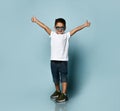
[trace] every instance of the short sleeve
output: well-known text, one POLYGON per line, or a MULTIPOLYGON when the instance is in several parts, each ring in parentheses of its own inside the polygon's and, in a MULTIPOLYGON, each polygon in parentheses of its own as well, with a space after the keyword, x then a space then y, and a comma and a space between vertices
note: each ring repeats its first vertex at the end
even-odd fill
POLYGON ((66 35, 68 39, 71 37, 70 34, 70 32, 67 32, 66 35))
POLYGON ((51 38, 54 34, 54 32, 52 30, 49 37, 51 38))

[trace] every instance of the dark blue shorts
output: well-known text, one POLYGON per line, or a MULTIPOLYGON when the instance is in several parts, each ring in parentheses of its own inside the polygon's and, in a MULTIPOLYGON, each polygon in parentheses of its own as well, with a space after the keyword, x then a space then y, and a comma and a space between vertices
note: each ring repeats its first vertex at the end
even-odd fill
POLYGON ((68 61, 51 61, 51 70, 54 83, 57 84, 60 82, 67 82, 68 68, 68 61))

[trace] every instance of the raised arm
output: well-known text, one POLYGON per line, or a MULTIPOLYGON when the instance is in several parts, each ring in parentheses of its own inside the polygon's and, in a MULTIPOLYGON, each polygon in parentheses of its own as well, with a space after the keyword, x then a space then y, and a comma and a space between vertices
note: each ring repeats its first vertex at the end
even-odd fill
POLYGON ((37 24, 42 28, 50 35, 51 31, 51 29, 43 23, 36 18, 37 17, 32 17, 31 21, 37 24))
POLYGON ((77 27, 70 31, 70 36, 74 35, 75 33, 81 30, 86 27, 89 27, 91 23, 87 21, 84 23, 84 24, 77 27))

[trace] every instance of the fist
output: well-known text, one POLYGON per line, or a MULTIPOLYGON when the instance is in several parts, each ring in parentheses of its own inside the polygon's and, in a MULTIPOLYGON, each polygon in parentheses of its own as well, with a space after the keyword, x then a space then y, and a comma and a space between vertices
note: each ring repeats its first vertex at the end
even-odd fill
POLYGON ((86 21, 84 25, 87 27, 89 27, 91 23, 88 21, 86 21))
POLYGON ((37 20, 37 18, 36 17, 32 17, 31 20, 32 22, 36 22, 37 20))

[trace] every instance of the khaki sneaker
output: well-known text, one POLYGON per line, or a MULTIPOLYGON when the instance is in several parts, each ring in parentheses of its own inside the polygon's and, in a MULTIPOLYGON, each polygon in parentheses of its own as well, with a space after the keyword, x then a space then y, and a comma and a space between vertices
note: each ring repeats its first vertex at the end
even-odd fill
POLYGON ((62 92, 58 98, 56 98, 56 101, 57 103, 66 102, 68 99, 67 95, 66 95, 63 93, 62 92))
POLYGON ((55 91, 50 97, 51 99, 55 99, 59 97, 61 93, 60 91, 55 91))

